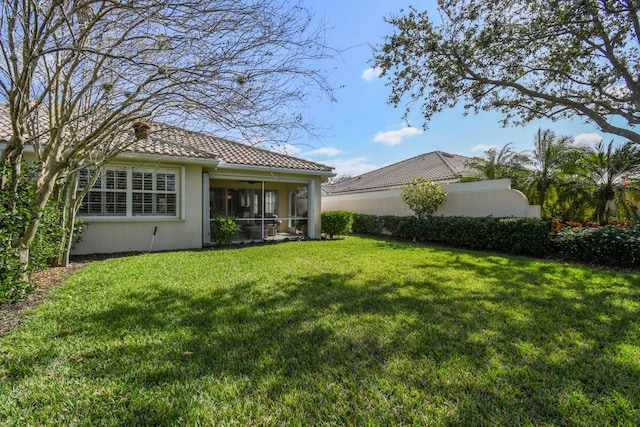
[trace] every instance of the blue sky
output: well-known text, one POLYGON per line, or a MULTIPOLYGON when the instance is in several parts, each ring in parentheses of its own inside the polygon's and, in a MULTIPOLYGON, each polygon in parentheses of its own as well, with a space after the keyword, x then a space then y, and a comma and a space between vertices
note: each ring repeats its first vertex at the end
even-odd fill
MULTIPOLYGON (((532 140, 538 128, 551 128, 556 134, 572 136, 588 143, 604 137, 608 141, 612 136, 603 134, 594 127, 576 120, 559 122, 541 121, 522 127, 501 128, 500 115, 493 113, 463 116, 461 108, 446 110, 434 117, 426 131, 422 131, 423 120, 418 112, 410 116, 411 129, 402 119, 403 110, 387 105, 389 89, 385 84, 386 80, 377 78, 371 69, 372 45, 378 45, 394 29, 382 19, 407 8, 410 2, 382 0, 304 0, 319 19, 327 25, 327 45, 345 50, 341 57, 326 63, 333 70, 331 80, 338 89, 336 93, 337 103, 332 103, 325 99, 311 99, 307 114, 321 130, 319 138, 310 140, 308 144, 294 144, 285 150, 290 154, 332 166, 338 175, 356 175, 424 153, 437 150, 469 156, 482 156, 484 151, 492 146, 500 147, 511 142, 518 151, 532 149, 532 140)), ((437 13, 435 0, 413 2, 416 6, 437 13)))

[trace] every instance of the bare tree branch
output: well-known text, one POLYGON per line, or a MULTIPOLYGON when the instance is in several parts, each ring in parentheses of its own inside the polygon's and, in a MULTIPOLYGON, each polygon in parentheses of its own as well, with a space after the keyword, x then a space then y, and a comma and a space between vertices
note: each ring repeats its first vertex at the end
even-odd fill
MULTIPOLYGON (((13 175, 18 176, 25 146, 31 146, 39 163, 32 222, 16 245, 23 259, 38 226, 40 210, 47 202, 57 182, 80 168, 103 164, 135 142, 131 130, 132 124, 141 119, 186 125, 218 133, 225 133, 255 142, 284 142, 297 130, 312 132, 310 124, 299 112, 310 95, 322 94, 333 100, 331 85, 317 63, 336 53, 324 44, 324 28, 315 22, 311 12, 295 0, 222 0, 208 1, 140 0, 133 2, 110 0, 50 1, 4 1, 0 9, 0 98, 11 121, 13 136, 2 151, 0 160, 14 165, 13 175)), ((10 191, 4 184, 12 179, 2 177, 2 191, 10 191)))

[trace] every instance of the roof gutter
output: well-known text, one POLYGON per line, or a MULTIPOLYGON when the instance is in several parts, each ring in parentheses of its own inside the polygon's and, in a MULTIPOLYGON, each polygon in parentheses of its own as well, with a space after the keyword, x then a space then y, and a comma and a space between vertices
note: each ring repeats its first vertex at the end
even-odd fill
POLYGON ((137 160, 171 162, 192 165, 196 165, 210 167, 217 167, 222 162, 218 159, 212 159, 188 157, 184 157, 165 155, 147 154, 124 152, 115 156, 114 160, 137 160))
POLYGON ((277 172, 303 174, 324 177, 332 177, 337 175, 332 171, 318 171, 302 169, 286 168, 263 166, 242 165, 236 164, 229 164, 222 160, 219 161, 218 169, 255 171, 268 172, 272 173, 277 172))
MULTIPOLYGON (((111 161, 116 160, 139 160, 150 161, 171 162, 192 165, 197 165, 207 167, 217 167, 221 161, 217 159, 196 158, 190 157, 182 157, 166 155, 159 155, 139 153, 138 154, 129 152, 121 152, 109 160, 111 161)), ((24 148, 24 152, 31 154, 35 153, 33 146, 27 144, 24 148)), ((0 144, 0 150, 4 149, 8 143, 2 141, 0 144)))

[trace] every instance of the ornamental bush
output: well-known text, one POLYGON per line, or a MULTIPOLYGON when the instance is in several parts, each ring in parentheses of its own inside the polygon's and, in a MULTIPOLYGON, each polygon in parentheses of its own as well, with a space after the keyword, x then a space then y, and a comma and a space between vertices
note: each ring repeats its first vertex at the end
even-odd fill
POLYGON ((334 239, 335 236, 350 234, 352 232, 353 218, 353 214, 346 211, 327 211, 321 213, 321 232, 329 236, 329 239, 334 239))
POLYGON ((19 300, 31 289, 29 283, 20 280, 21 265, 15 253, 12 243, 16 237, 27 224, 31 217, 29 205, 33 195, 29 184, 20 182, 18 186, 17 198, 11 191, 0 191, 0 303, 19 300))
POLYGON ((215 242, 218 245, 229 243, 236 239, 239 235, 239 231, 235 217, 222 216, 218 216, 213 219, 211 226, 211 241, 215 242))
POLYGON ((566 224, 552 223, 546 220, 522 218, 500 218, 486 217, 482 218, 460 217, 429 217, 421 220, 415 217, 400 217, 354 214, 354 231, 358 233, 373 234, 388 234, 417 241, 426 241, 442 243, 458 247, 464 247, 540 257, 549 256, 571 261, 577 261, 597 265, 621 267, 640 267, 640 225, 630 226, 618 222, 614 225, 586 227, 585 224, 566 224))
POLYGON ((422 178, 416 178, 403 189, 402 197, 405 204, 413 211, 417 218, 422 219, 431 216, 441 205, 445 199, 446 195, 439 184, 434 183, 433 181, 422 178))
POLYGON ((404 217, 393 216, 389 215, 381 216, 361 214, 353 214, 353 233, 374 234, 378 234, 397 235, 399 227, 402 222, 404 217))

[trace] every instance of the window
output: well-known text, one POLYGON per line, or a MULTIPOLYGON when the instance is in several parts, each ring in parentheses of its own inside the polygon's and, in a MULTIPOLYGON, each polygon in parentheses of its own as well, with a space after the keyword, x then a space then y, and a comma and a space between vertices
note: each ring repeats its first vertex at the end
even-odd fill
MULTIPOLYGON (((178 174, 176 170, 162 170, 131 168, 114 168, 103 169, 83 201, 79 214, 86 216, 118 216, 122 217, 139 216, 178 216, 178 195, 177 188, 178 174)), ((79 192, 89 184, 93 171, 87 169, 80 171, 79 184, 79 192)))
POLYGON ((265 190, 264 195, 264 210, 265 214, 278 214, 278 199, 277 201, 278 191, 276 190, 265 190))
POLYGON ((248 218, 261 218, 263 214, 270 216, 278 214, 278 190, 264 190, 264 200, 261 199, 261 189, 257 188, 239 188, 217 187, 210 187, 210 214, 212 218, 220 215, 224 215, 248 218))
POLYGON ((175 216, 177 211, 176 173, 158 172, 133 169, 132 174, 132 212, 134 216, 149 215, 164 215, 175 216))

